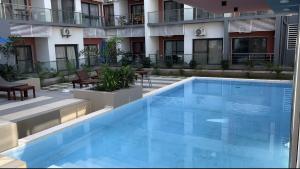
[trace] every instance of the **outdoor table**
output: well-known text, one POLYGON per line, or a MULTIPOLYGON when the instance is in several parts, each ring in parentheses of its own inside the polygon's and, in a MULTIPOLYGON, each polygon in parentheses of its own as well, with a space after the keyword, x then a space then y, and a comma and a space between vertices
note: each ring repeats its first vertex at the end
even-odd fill
POLYGON ((143 88, 143 83, 144 77, 148 75, 150 71, 142 70, 137 71, 135 72, 141 76, 141 85, 143 88))

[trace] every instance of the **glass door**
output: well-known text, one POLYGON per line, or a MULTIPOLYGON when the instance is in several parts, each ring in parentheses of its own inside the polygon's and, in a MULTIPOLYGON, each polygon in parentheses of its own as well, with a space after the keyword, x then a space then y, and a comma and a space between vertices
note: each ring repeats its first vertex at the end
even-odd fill
POLYGON ((87 52, 87 56, 85 56, 85 64, 87 64, 89 66, 94 66, 98 65, 98 61, 99 63, 97 54, 98 52, 98 46, 96 45, 85 45, 85 49, 89 52, 87 52))
POLYGON ((57 70, 67 70, 69 66, 70 67, 78 68, 79 66, 78 60, 77 45, 56 45, 55 48, 56 56, 57 70))
POLYGON ((132 24, 144 24, 144 4, 139 4, 137 5, 132 5, 131 8, 131 16, 132 24))
POLYGON ((223 54, 223 40, 221 39, 196 39, 195 41, 194 39, 193 50, 193 57, 195 61, 199 64, 208 65, 218 65, 221 63, 223 54))
POLYGON ((232 41, 232 64, 244 64, 251 60, 252 61, 257 63, 255 64, 262 64, 258 62, 264 62, 265 58, 266 59, 270 60, 267 55, 267 38, 261 37, 256 37, 252 38, 233 38, 232 41))
POLYGON ((62 6, 63 22, 64 23, 73 24, 75 23, 75 19, 73 18, 75 18, 74 13, 75 8, 74 5, 74 1, 72 0, 63 0, 62 2, 61 0, 62 6))
POLYGON ((104 15, 105 21, 106 26, 113 26, 115 25, 114 12, 114 8, 113 4, 109 4, 111 5, 104 5, 103 7, 104 11, 104 15))
POLYGON ((32 73, 33 71, 33 64, 32 53, 31 46, 17 46, 16 49, 16 62, 17 68, 20 73, 32 73))
POLYGON ((193 59, 199 64, 203 65, 207 65, 208 55, 208 45, 207 40, 194 40, 193 49, 194 50, 193 53, 193 59))
POLYGON ((222 40, 209 40, 208 43, 208 64, 213 65, 219 65, 221 63, 223 54, 223 44, 222 40))
POLYGON ((183 8, 184 10, 184 5, 176 2, 174 1, 165 1, 164 4, 164 18, 165 22, 173 22, 180 21, 184 20, 184 15, 183 8))
POLYGON ((165 41, 165 50, 164 52, 165 56, 165 60, 168 61, 172 61, 173 64, 179 64, 183 63, 184 57, 183 59, 184 51, 184 41, 182 40, 169 40, 165 41))

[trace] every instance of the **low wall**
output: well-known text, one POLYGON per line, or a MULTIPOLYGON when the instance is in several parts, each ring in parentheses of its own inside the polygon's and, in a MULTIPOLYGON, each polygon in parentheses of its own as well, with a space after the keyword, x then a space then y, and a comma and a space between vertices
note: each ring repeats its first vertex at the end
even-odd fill
POLYGON ((0 152, 2 152, 17 146, 18 144, 18 136, 17 127, 16 123, 8 122, 9 121, 0 120, 0 152))
POLYGON ((123 105, 136 100, 142 98, 143 93, 142 88, 141 86, 133 86, 133 87, 112 92, 107 92, 97 91, 85 89, 77 89, 73 91, 74 97, 75 98, 89 100, 91 104, 92 108, 92 111, 97 111, 102 109, 108 106, 115 108, 123 105))
MULTIPOLYGON (((293 78, 293 72, 288 71, 284 71, 279 74, 274 73, 276 72, 266 71, 256 71, 236 70, 207 70, 187 69, 158 69, 159 73, 158 75, 169 76, 173 76, 171 75, 178 76, 192 76, 213 77, 242 78, 264 79, 275 79, 288 80, 292 80, 293 78)), ((153 75, 156 71, 152 69, 147 69, 153 72, 152 73, 153 75)))

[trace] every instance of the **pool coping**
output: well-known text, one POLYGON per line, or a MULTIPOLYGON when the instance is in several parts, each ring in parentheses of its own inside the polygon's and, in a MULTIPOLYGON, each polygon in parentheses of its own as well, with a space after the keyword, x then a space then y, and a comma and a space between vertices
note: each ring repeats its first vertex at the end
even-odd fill
MULTIPOLYGON (((67 122, 51 128, 45 130, 26 137, 18 140, 19 145, 16 147, 0 153, 1 154, 6 154, 17 149, 21 148, 34 141, 41 138, 52 134, 60 131, 66 128, 70 127, 74 125, 90 119, 104 114, 109 113, 115 109, 111 107, 107 107, 105 108, 100 110, 81 117, 77 119, 67 122)), ((293 80, 280 80, 258 79, 251 79, 233 78, 229 78, 207 77, 199 77, 193 76, 174 83, 155 90, 150 92, 143 95, 143 98, 137 100, 129 103, 130 104, 131 104, 145 98, 158 94, 171 89, 178 86, 194 80, 215 80, 232 81, 253 82, 283 84, 292 84, 293 80)))

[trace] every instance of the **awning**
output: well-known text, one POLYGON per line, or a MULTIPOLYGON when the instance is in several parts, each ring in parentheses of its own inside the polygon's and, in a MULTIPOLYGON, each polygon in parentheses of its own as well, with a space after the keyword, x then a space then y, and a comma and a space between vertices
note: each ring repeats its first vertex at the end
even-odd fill
POLYGON ((10 42, 12 41, 7 38, 4 38, 0 37, 0 45, 2 45, 10 42))

